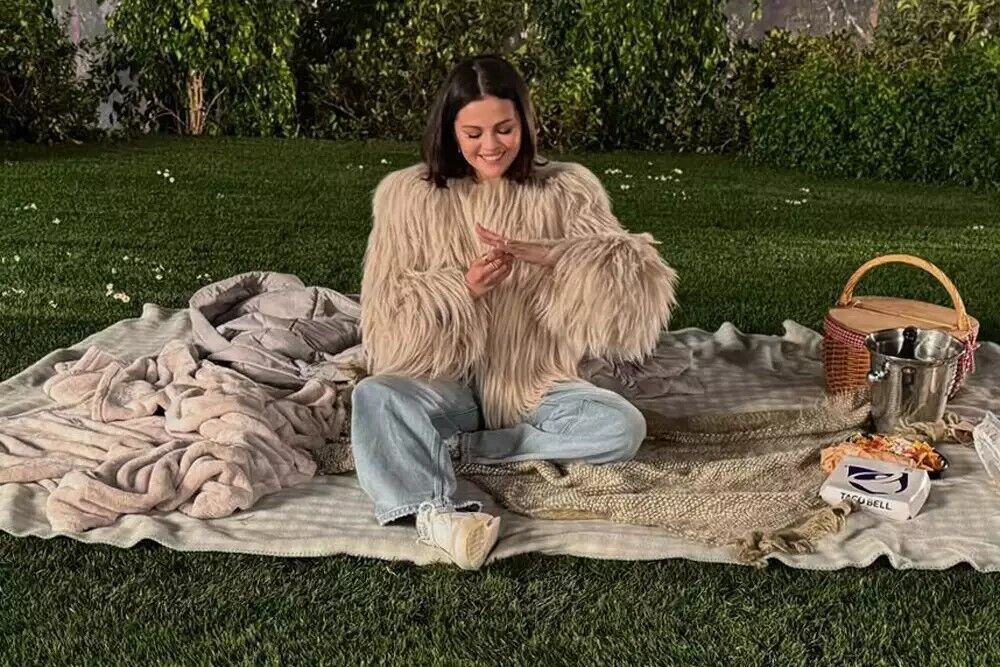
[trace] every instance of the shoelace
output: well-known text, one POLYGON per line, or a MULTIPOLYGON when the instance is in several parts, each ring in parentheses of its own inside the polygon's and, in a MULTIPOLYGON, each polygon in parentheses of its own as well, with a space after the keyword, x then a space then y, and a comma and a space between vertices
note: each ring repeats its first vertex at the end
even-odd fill
POLYGON ((416 524, 418 536, 418 542, 432 546, 435 546, 430 534, 430 524, 429 515, 434 509, 434 505, 428 501, 424 501, 418 507, 418 519, 416 524))

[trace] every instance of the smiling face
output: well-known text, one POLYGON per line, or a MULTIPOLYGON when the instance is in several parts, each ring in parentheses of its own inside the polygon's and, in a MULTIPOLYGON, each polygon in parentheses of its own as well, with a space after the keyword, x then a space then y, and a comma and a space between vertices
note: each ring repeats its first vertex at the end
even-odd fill
POLYGON ((485 95, 483 98, 469 103, 460 110, 456 116, 454 130, 461 153, 475 172, 476 180, 482 182, 502 177, 517 156, 521 145, 521 123, 513 101, 485 95))

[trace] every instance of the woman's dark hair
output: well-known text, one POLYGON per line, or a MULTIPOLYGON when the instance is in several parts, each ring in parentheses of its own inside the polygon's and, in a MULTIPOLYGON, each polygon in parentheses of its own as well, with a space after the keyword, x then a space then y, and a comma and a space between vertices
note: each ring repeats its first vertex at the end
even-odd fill
POLYGON ((503 58, 493 55, 483 55, 462 60, 450 72, 440 90, 429 117, 421 148, 421 156, 428 169, 426 178, 440 187, 446 187, 447 178, 460 178, 471 175, 474 171, 460 152, 454 130, 454 122, 459 111, 469 103, 490 96, 510 100, 516 108, 521 128, 521 142, 519 152, 503 176, 522 183, 531 175, 536 156, 536 125, 527 87, 522 77, 512 65, 503 58))

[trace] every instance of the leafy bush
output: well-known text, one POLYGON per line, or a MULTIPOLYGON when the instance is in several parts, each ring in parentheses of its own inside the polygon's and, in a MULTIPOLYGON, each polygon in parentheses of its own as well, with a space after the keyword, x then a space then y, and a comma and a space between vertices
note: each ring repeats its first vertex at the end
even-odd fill
MULTIPOLYGON (((236 0, 121 0, 112 15, 95 77, 118 88, 117 119, 128 129, 263 135, 306 133, 326 137, 417 139, 446 72, 463 56, 492 52, 506 56, 526 77, 535 103, 543 146, 749 152, 756 161, 835 174, 999 186, 1000 178, 1000 0, 895 0, 880 4, 879 23, 871 40, 861 41, 845 33, 819 37, 774 30, 759 44, 729 42, 723 0, 285 0, 270 3, 236 0), (121 87, 119 72, 129 68, 137 85, 121 87)), ((0 136, 54 141, 77 135, 94 119, 94 85, 75 76, 77 51, 66 39, 46 0, 10 0, 0 6, 0 136)))
POLYGON ((971 42, 942 53, 935 61, 892 60, 893 51, 845 54, 811 53, 797 70, 763 97, 752 122, 751 155, 758 161, 827 173, 992 186, 1000 185, 1000 39, 971 42))
POLYGON ((0 4, 0 138, 47 142, 59 141, 87 135, 95 115, 96 97, 87 82, 76 78, 77 48, 68 41, 53 14, 50 0, 6 0, 0 4))
POLYGON ((578 64, 561 71, 558 67, 540 69, 530 81, 532 101, 537 111, 540 143, 544 146, 593 146, 602 144, 604 107, 600 98, 598 83, 592 68, 578 64))
POLYGON ((687 0, 683 2, 665 2, 661 0, 563 0, 556 3, 558 11, 545 12, 538 20, 543 25, 553 17, 561 22, 544 43, 544 48, 563 56, 563 70, 579 68, 591 73, 595 88, 591 96, 602 110, 602 130, 597 144, 602 147, 667 148, 694 149, 712 141, 703 130, 708 100, 722 80, 729 55, 729 48, 723 4, 717 0, 687 0))
POLYGON ((312 103, 317 93, 313 86, 314 79, 311 73, 312 66, 330 63, 337 52, 354 46, 355 36, 375 27, 381 16, 376 9, 376 0, 294 0, 299 19, 299 26, 295 42, 292 60, 292 68, 295 80, 298 119, 301 126, 308 131, 316 123, 316 113, 312 103))
POLYGON ((454 63, 466 55, 487 52, 509 52, 512 40, 524 30, 526 6, 517 0, 485 0, 473 3, 462 0, 405 0, 401 2, 375 1, 372 12, 379 20, 356 36, 353 46, 333 53, 329 62, 314 64, 310 69, 311 104, 316 114, 315 134, 329 137, 379 137, 414 140, 421 134, 427 113, 447 72, 454 63))
POLYGON ((679 3, 673 12, 659 0, 547 0, 529 3, 518 0, 404 0, 400 2, 376 2, 371 14, 379 19, 359 35, 351 47, 333 54, 329 63, 313 65, 309 87, 315 92, 309 101, 316 114, 316 134, 332 137, 389 137, 414 140, 421 132, 426 114, 448 69, 462 56, 492 51, 507 56, 525 75, 536 103, 543 144, 569 146, 639 147, 694 146, 702 137, 692 127, 724 66, 728 47, 720 1, 712 0, 679 3))
POLYGON ((875 33, 876 45, 893 50, 898 61, 902 56, 907 59, 936 60, 944 53, 968 43, 987 39, 998 34, 1000 30, 1000 0, 898 0, 881 5, 879 24, 875 33))
POLYGON ((137 85, 127 91, 116 111, 125 127, 173 128, 192 134, 208 132, 264 136, 294 133, 295 88, 289 63, 297 24, 296 8, 287 0, 272 2, 244 2, 240 0, 121 0, 109 18, 110 37, 105 43, 104 73, 109 75, 127 67, 136 77, 137 85))

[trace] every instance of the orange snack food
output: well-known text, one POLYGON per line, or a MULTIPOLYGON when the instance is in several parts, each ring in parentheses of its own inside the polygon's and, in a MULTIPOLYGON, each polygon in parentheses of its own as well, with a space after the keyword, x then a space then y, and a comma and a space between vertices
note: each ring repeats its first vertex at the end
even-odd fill
POLYGON ((855 456, 894 463, 905 466, 934 472, 943 469, 944 461, 931 445, 921 440, 913 440, 900 436, 888 436, 876 434, 868 436, 858 433, 846 441, 824 448, 821 452, 821 467, 825 473, 831 473, 845 456, 855 456))

